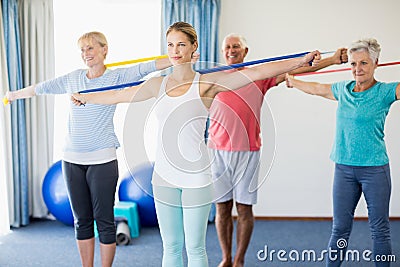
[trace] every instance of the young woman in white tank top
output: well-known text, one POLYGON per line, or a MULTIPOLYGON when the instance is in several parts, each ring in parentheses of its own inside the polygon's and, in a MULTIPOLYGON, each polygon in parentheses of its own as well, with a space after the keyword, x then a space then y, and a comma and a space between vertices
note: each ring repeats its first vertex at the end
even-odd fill
POLYGON ((236 72, 218 72, 200 75, 194 71, 191 61, 193 53, 197 50, 198 45, 196 32, 190 24, 183 22, 177 22, 170 26, 166 33, 168 49, 168 55, 173 67, 172 73, 166 77, 154 77, 142 84, 122 90, 87 94, 74 94, 72 100, 78 105, 87 103, 102 104, 112 104, 143 101, 152 98, 157 98, 154 108, 159 127, 156 157, 152 183, 157 215, 164 249, 162 266, 167 267, 174 266, 178 267, 183 266, 182 249, 185 243, 189 267, 200 267, 209 266, 205 247, 205 238, 209 212, 212 200, 212 193, 211 174, 209 170, 210 161, 204 139, 204 131, 209 108, 214 98, 219 92, 238 89, 254 81, 270 78, 308 64, 312 61, 321 59, 318 51, 312 52, 301 58, 262 64, 236 72))

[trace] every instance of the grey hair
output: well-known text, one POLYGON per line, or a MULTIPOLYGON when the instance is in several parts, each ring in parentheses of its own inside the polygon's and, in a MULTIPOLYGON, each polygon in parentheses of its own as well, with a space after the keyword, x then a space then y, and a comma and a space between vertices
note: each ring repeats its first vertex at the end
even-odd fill
POLYGON ((364 38, 366 39, 361 39, 352 43, 349 49, 349 55, 353 52, 364 51, 368 52, 370 56, 370 57, 375 63, 377 59, 378 60, 380 53, 381 49, 379 44, 376 39, 372 38, 364 38))
POLYGON ((243 47, 244 48, 248 48, 247 42, 245 38, 241 35, 236 33, 232 33, 228 34, 223 40, 222 45, 222 51, 225 47, 226 39, 228 38, 235 37, 233 38, 237 38, 239 39, 241 44, 243 47))

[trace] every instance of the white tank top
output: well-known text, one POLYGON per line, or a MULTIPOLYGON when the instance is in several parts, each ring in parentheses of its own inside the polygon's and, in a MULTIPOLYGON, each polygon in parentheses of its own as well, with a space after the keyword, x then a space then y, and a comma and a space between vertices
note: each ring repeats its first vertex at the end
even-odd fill
POLYGON ((205 129, 208 112, 201 99, 199 91, 199 82, 200 74, 196 73, 193 81, 190 87, 186 93, 180 96, 174 97, 168 96, 166 92, 166 86, 169 76, 166 76, 163 80, 157 100, 153 107, 158 123, 158 131, 156 155, 154 171, 152 183, 159 186, 165 186, 177 188, 193 188, 206 186, 211 183, 210 160, 206 144, 204 138, 205 129))

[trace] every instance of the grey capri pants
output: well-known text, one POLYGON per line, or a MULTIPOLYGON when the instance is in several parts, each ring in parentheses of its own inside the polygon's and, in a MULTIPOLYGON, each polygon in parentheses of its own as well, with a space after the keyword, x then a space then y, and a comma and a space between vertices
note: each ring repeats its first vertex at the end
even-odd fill
POLYGON ((106 163, 91 165, 83 165, 62 161, 62 170, 66 183, 69 197, 74 217, 75 236, 77 240, 86 240, 94 237, 94 220, 96 220, 97 229, 99 234, 99 241, 104 244, 111 244, 116 242, 116 230, 114 220, 114 207, 115 195, 118 178, 118 166, 117 159, 106 163))

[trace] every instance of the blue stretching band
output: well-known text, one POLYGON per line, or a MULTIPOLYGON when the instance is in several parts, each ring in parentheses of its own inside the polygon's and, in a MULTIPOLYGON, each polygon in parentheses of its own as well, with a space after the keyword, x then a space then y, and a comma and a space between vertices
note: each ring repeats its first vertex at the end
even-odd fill
MULTIPOLYGON (((275 57, 257 60, 234 64, 228 66, 224 66, 208 69, 199 70, 198 72, 201 74, 205 74, 210 73, 227 70, 235 68, 239 68, 247 66, 252 65, 269 62, 299 57, 301 57, 309 53, 310 52, 304 52, 295 54, 288 55, 275 57)), ((117 89, 122 88, 139 85, 140 84, 144 82, 145 81, 139 81, 130 83, 123 84, 104 87, 85 90, 78 92, 81 93, 89 93, 117 89)), ((321 53, 322 54, 332 53, 332 51, 327 52, 321 53)))
POLYGON ((299 57, 303 56, 309 53, 310 52, 305 52, 296 54, 289 55, 276 57, 263 59, 251 61, 235 64, 208 69, 201 70, 197 71, 201 74, 205 74, 210 73, 227 70, 235 68, 239 68, 251 65, 259 64, 268 62, 281 60, 299 57))

